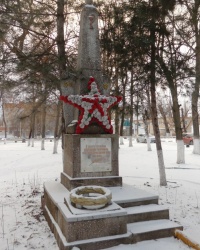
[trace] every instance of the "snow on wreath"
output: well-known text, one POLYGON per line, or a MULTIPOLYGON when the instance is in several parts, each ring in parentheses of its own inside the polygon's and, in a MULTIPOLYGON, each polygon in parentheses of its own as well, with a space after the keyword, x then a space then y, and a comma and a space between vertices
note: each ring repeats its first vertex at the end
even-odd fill
POLYGON ((117 96, 107 96, 101 95, 94 78, 90 77, 88 84, 89 93, 86 95, 78 95, 60 96, 60 99, 65 102, 70 104, 77 108, 81 111, 79 116, 78 123, 76 128, 76 132, 77 134, 81 134, 92 122, 96 122, 103 128, 105 132, 112 134, 113 133, 113 129, 111 123, 111 121, 108 114, 108 110, 113 106, 120 102, 122 98, 117 96))

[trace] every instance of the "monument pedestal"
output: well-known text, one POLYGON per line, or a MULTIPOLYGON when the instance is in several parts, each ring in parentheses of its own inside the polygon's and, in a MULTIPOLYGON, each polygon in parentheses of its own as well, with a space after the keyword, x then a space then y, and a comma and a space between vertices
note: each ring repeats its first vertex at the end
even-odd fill
POLYGON ((45 217, 57 241, 60 250, 71 250, 76 247, 82 250, 98 250, 107 248, 122 244, 132 244, 141 241, 173 236, 176 229, 181 229, 183 227, 169 220, 169 210, 164 206, 158 205, 158 196, 146 192, 124 184, 123 187, 109 187, 112 193, 112 202, 109 206, 96 210, 77 209, 70 204, 69 197, 69 192, 61 183, 54 181, 49 181, 44 184, 44 189, 43 208, 45 217))
POLYGON ((122 178, 118 176, 118 136, 107 134, 97 135, 81 134, 66 134, 64 140, 63 173, 61 173, 61 183, 53 181, 44 183, 44 196, 42 199, 42 203, 45 217, 57 241, 60 250, 72 250, 74 246, 84 250, 104 249, 121 244, 132 244, 140 241, 173 236, 175 229, 183 229, 180 225, 169 221, 169 212, 167 208, 158 205, 158 196, 152 195, 141 190, 136 189, 132 186, 122 185, 122 178), (85 208, 78 208, 74 206, 70 199, 70 191, 75 188, 81 186, 98 186, 108 187, 112 194, 112 199, 110 203, 99 209, 93 210, 89 210, 85 208))
POLYGON ((127 212, 113 201, 110 205, 100 209, 96 210, 78 209, 71 205, 69 195, 69 191, 64 188, 60 183, 54 182, 48 182, 44 184, 45 192, 45 202, 46 206, 45 211, 52 215, 54 221, 58 224, 61 231, 63 235, 68 243, 77 241, 109 236, 114 235, 118 235, 127 233, 127 227, 126 218, 127 212))
POLYGON ((79 186, 94 185, 98 185, 106 187, 117 186, 122 186, 122 178, 117 175, 119 175, 118 168, 118 136, 113 134, 100 134, 96 135, 88 134, 66 134, 64 137, 63 173, 61 173, 61 182, 69 191, 79 186))

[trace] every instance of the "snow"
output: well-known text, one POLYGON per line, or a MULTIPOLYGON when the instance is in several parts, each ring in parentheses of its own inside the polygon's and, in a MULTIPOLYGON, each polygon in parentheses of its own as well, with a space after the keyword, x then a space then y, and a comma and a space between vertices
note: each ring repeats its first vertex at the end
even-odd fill
MULTIPOLYGON (((8 141, 6 145, 0 140, 0 184, 1 188, 0 197, 0 249, 5 250, 12 249, 16 250, 33 249, 44 249, 59 250, 56 242, 44 218, 41 208, 41 197, 43 190, 43 183, 51 180, 60 182, 60 174, 62 171, 62 151, 60 145, 58 147, 58 154, 53 154, 53 142, 45 141, 45 150, 41 150, 41 145, 39 141, 34 142, 34 147, 28 147, 26 143, 8 141)), ((170 216, 171 220, 180 223, 184 228, 184 233, 191 239, 200 245, 200 160, 200 155, 192 154, 193 146, 185 147, 185 158, 186 164, 176 164, 177 146, 174 139, 167 139, 163 140, 162 145, 168 185, 167 187, 160 187, 159 182, 159 173, 157 156, 155 144, 151 144, 152 151, 147 151, 147 145, 142 143, 137 143, 133 139, 133 147, 129 147, 128 139, 124 139, 124 145, 120 145, 119 154, 119 173, 123 178, 123 182, 127 184, 159 196, 159 204, 163 204, 170 209, 170 216)), ((117 250, 127 250, 131 249, 144 250, 155 250, 159 249, 168 250, 175 250, 180 249, 185 250, 190 248, 174 238, 165 238, 154 241, 146 241, 132 245, 121 245, 108 249, 117 250)))
POLYGON ((159 230, 161 228, 165 229, 166 228, 174 227, 174 229, 177 225, 169 220, 152 220, 150 221, 146 221, 133 223, 129 223, 127 227, 128 227, 128 231, 130 231, 134 234, 143 233, 145 228, 145 232, 150 232, 154 230, 159 230))
POLYGON ((200 235, 199 226, 194 226, 192 227, 187 229, 186 233, 184 233, 187 237, 188 238, 194 243, 197 245, 197 243, 198 245, 200 241, 199 237, 200 235))
POLYGON ((95 8, 96 10, 96 7, 94 5, 86 4, 85 7, 90 8, 95 8))
POLYGON ((141 242, 133 245, 121 245, 114 247, 108 249, 110 250, 162 250, 187 250, 192 249, 179 242, 176 241, 178 240, 171 238, 164 238, 159 240, 153 241, 155 240, 141 242))

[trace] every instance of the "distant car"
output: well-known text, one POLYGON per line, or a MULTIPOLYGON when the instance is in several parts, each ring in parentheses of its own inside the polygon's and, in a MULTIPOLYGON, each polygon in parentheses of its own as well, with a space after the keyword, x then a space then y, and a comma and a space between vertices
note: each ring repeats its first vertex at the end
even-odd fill
POLYGON ((188 134, 184 134, 183 136, 183 140, 184 144, 189 145, 193 145, 193 136, 188 134))
MULTIPOLYGON (((137 137, 137 142, 140 143, 147 143, 147 138, 145 134, 139 134, 137 137)), ((150 136, 152 135, 149 136, 150 142, 151 143, 155 143, 156 141, 155 140, 155 136, 150 136)))

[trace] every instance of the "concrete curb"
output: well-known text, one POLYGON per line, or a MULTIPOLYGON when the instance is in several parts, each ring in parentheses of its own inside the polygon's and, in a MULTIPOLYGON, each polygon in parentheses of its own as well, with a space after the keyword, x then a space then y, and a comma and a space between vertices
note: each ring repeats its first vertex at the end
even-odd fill
POLYGON ((183 232, 179 230, 175 230, 175 236, 178 240, 179 239, 184 243, 190 247, 191 247, 197 250, 200 250, 200 244, 197 244, 199 243, 193 241, 183 232))

